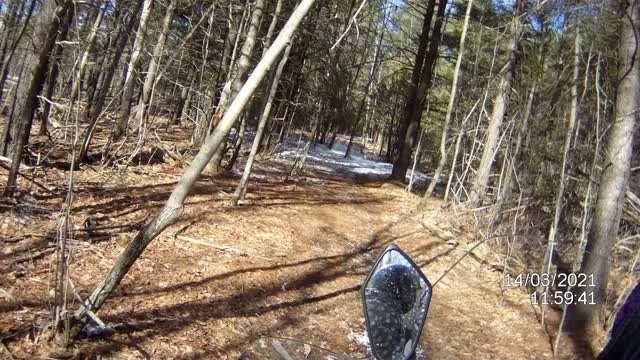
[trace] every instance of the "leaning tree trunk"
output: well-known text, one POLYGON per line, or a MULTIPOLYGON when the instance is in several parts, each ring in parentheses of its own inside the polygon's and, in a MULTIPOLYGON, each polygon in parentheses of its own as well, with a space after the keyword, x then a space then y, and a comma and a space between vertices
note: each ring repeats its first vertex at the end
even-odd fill
POLYGON ((46 79, 46 75, 51 53, 54 47, 61 20, 68 8, 72 5, 73 1, 67 0, 58 5, 52 0, 45 0, 42 5, 37 32, 34 37, 34 49, 38 51, 37 56, 34 60, 34 64, 30 74, 30 82, 24 94, 15 94, 24 100, 22 107, 19 112, 19 128, 16 137, 11 166, 5 191, 6 195, 12 196, 16 188, 16 181, 25 146, 28 140, 34 114, 38 104, 38 97, 44 85, 46 79))
POLYGON ((485 196, 491 170, 495 155, 495 151, 499 139, 500 131, 509 101, 511 85, 515 66, 515 59, 522 26, 522 21, 520 18, 522 4, 523 0, 518 0, 515 5, 516 9, 511 25, 511 35, 507 49, 507 61, 502 70, 498 91, 494 99, 494 103, 491 117, 489 123, 482 156, 472 188, 469 197, 470 202, 472 206, 477 206, 485 196))
MULTIPOLYGON (((257 37, 260 27, 264 6, 264 0, 256 0, 255 7, 253 11, 247 34, 246 39, 241 50, 240 56, 237 61, 237 65, 235 78, 226 83, 224 90, 213 118, 211 121, 215 125, 217 119, 223 116, 226 110, 227 104, 232 101, 244 83, 246 79, 255 47, 257 37)), ((223 159, 225 147, 223 146, 215 151, 210 163, 210 170, 212 174, 219 174, 224 170, 221 165, 223 159)), ((225 142, 230 129, 225 134, 225 142)))
POLYGON ((473 4, 473 0, 468 0, 461 36, 459 44, 459 51, 453 77, 450 97, 443 125, 440 148, 440 158, 435 172, 425 193, 421 202, 421 206, 425 206, 424 205, 433 192, 446 163, 447 159, 446 141, 447 141, 449 125, 451 117, 456 101, 458 78, 463 57, 465 41, 469 22, 470 14, 473 4))
POLYGON ((97 286, 81 308, 76 312, 76 319, 82 323, 86 320, 87 310, 95 312, 101 307, 151 241, 170 225, 176 222, 181 216, 183 212, 185 199, 203 170, 216 150, 221 147, 226 136, 242 112, 257 88, 292 37, 300 23, 313 5, 316 0, 302 0, 289 19, 265 55, 256 66, 248 79, 228 108, 217 127, 208 138, 183 175, 173 191, 164 207, 157 213, 150 223, 146 224, 128 244, 107 275, 97 286))
POLYGON ((617 236, 623 207, 625 200, 625 192, 629 180, 634 138, 636 127, 637 112, 640 107, 640 62, 638 58, 636 33, 640 26, 640 5, 635 1, 626 5, 618 51, 618 82, 615 109, 615 118, 608 132, 603 164, 591 227, 588 237, 580 271, 592 277, 595 287, 583 287, 576 289, 575 296, 588 298, 587 303, 575 302, 568 312, 568 327, 574 330, 586 329, 602 321, 602 308, 604 304, 609 274, 609 257, 617 236))
POLYGON ((113 141, 119 140, 123 136, 126 131, 130 114, 131 104, 135 83, 135 72, 141 60, 141 53, 146 32, 150 13, 153 2, 153 0, 144 0, 142 12, 140 17, 140 21, 135 40, 131 56, 127 67, 121 100, 119 115, 112 136, 113 141))

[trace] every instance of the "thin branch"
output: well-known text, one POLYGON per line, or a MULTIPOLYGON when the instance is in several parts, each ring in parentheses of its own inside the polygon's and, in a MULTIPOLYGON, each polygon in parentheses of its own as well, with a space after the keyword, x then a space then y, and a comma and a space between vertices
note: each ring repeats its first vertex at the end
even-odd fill
POLYGON ((339 37, 335 44, 330 48, 330 51, 333 51, 342 40, 348 33, 350 30, 353 23, 356 22, 356 28, 357 26, 357 18, 359 14, 363 8, 366 3, 367 0, 363 0, 360 6, 354 15, 349 22, 347 27, 343 34, 339 37))

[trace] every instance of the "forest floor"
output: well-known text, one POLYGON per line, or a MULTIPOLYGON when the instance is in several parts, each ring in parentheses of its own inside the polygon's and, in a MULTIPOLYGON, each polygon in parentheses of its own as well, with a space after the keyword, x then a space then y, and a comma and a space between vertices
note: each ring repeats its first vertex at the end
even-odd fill
MULTIPOLYGON (((362 340, 365 329, 359 287, 378 256, 389 243, 397 244, 414 259, 431 282, 436 279, 477 241, 469 209, 441 208, 438 198, 431 199, 425 212, 415 212, 419 196, 405 192, 405 184, 383 182, 385 164, 368 159, 357 149, 350 159, 339 160, 338 151, 314 151, 302 177, 283 181, 291 162, 291 149, 285 148, 275 156, 259 159, 246 201, 239 207, 230 207, 227 202, 237 183, 237 173, 215 178, 204 174, 189 197, 183 218, 153 241, 100 312, 100 318, 115 329, 113 336, 97 339, 78 339, 64 351, 49 344, 52 254, 69 173, 62 170, 40 168, 34 178, 52 189, 49 194, 23 179, 18 200, 2 199, 0 206, 0 273, 0 338, 13 358, 132 358, 237 359, 244 353, 255 354, 260 334, 295 338, 353 356, 363 356, 367 350, 362 340), (325 168, 322 161, 339 165, 325 168)), ((532 306, 526 289, 505 288, 503 272, 491 267, 491 252, 481 247, 455 267, 435 288, 417 359, 551 359, 550 336, 540 327, 540 310, 532 306)), ((80 296, 85 297, 102 277, 139 226, 163 205, 187 164, 167 158, 154 164, 129 166, 125 168, 85 166, 74 174, 75 193, 72 220, 77 230, 71 242, 71 279, 80 296)), ((160 135, 166 145, 183 140, 160 135)))

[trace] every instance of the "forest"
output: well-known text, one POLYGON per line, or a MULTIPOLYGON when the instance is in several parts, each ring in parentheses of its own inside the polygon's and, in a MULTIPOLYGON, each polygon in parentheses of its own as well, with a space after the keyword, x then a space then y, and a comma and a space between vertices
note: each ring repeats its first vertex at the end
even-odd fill
POLYGON ((320 359, 373 358, 362 302, 363 282, 385 248, 394 243, 407 253, 434 287, 415 359, 593 359, 609 341, 616 319, 640 278, 640 162, 638 116, 640 105, 640 0, 0 0, 0 359, 298 359, 320 359), (582 283, 555 279, 587 279, 582 283))

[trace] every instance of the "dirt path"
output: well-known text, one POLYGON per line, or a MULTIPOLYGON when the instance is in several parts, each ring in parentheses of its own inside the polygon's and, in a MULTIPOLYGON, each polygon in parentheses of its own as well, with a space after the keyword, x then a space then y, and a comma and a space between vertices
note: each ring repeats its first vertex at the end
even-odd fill
MULTIPOLYGON (((33 244, 44 246, 55 231, 57 200, 53 197, 36 196, 32 201, 48 211, 2 212, 3 236, 13 236, 3 250, 0 270, 7 275, 0 280, 0 334, 15 358, 51 357, 170 358, 235 359, 255 342, 259 333, 297 338, 359 357, 367 350, 355 340, 365 331, 358 288, 381 250, 393 242, 409 254, 432 282, 471 245, 461 215, 441 210, 435 201, 424 214, 412 213, 418 197, 404 193, 403 186, 378 182, 358 183, 313 172, 296 182, 285 182, 273 172, 282 171, 289 160, 262 161, 245 204, 232 209, 226 203, 237 182, 236 178, 214 179, 204 176, 190 197, 183 220, 165 231, 145 252, 99 316, 115 328, 116 334, 107 339, 81 340, 66 352, 53 350, 44 340, 47 336, 49 256, 45 254, 16 264, 15 258, 38 254, 33 244), (259 175, 271 173, 269 181, 259 175)), ((526 292, 519 289, 502 291, 502 275, 474 257, 468 257, 435 288, 418 359, 535 359, 551 357, 547 335, 541 329, 526 292)), ((101 174, 88 170, 79 173, 74 221, 79 227, 86 218, 96 222, 96 230, 79 231, 79 238, 73 242, 72 279, 83 297, 108 269, 137 225, 163 204, 183 169, 175 164, 158 164, 133 169, 125 174, 101 174)))

